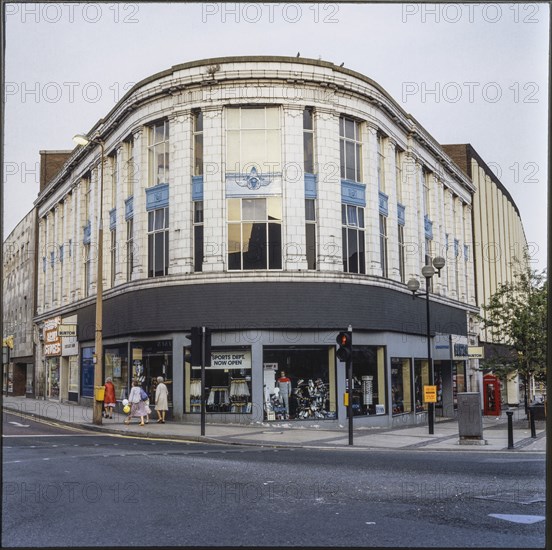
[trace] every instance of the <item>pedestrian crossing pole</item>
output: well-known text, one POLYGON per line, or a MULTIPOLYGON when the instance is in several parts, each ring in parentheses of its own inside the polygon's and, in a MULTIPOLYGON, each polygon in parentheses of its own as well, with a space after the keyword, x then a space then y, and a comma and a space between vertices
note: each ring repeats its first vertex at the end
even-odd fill
POLYGON ((337 357, 346 364, 346 374, 348 385, 346 395, 347 403, 346 401, 348 419, 349 437, 349 445, 353 445, 353 417, 352 398, 353 394, 352 390, 353 380, 352 357, 352 326, 348 325, 348 330, 338 333, 336 340, 339 346, 336 353, 337 357))
POLYGON ((202 326, 201 329, 201 436, 205 436, 206 412, 205 389, 205 373, 206 337, 206 327, 202 326))

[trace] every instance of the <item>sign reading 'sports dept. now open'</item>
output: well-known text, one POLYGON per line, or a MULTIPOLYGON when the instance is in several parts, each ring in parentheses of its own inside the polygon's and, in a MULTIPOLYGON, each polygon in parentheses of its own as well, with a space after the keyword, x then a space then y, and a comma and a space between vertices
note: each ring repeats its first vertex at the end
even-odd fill
POLYGON ((211 353, 211 365, 210 369, 251 369, 251 351, 239 351, 233 350, 231 351, 219 351, 211 353))

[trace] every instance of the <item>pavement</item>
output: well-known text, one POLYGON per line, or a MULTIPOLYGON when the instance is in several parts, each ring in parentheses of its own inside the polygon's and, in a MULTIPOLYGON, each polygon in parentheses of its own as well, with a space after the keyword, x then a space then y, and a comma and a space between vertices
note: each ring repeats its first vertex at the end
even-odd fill
POLYGON ((530 428, 523 409, 513 409, 513 432, 514 448, 508 450, 507 416, 503 410, 501 417, 483 416, 483 442, 469 442, 473 444, 459 444, 458 419, 446 419, 436 418, 434 433, 430 436, 427 423, 413 426, 386 428, 354 426, 353 447, 348 444, 348 424, 346 420, 342 422, 253 422, 234 424, 206 422, 205 436, 201 436, 199 417, 196 423, 168 421, 164 424, 156 423, 155 411, 146 427, 141 427, 135 418, 129 426, 123 423, 127 415, 115 413, 113 419, 102 419, 102 425, 95 425, 92 421, 92 410, 90 406, 22 397, 2 396, 2 405, 4 410, 21 414, 22 418, 43 419, 63 425, 105 433, 141 437, 255 446, 365 450, 392 449, 440 451, 493 452, 499 451, 544 453, 546 446, 546 425, 544 421, 536 421, 536 438, 532 438, 530 428))

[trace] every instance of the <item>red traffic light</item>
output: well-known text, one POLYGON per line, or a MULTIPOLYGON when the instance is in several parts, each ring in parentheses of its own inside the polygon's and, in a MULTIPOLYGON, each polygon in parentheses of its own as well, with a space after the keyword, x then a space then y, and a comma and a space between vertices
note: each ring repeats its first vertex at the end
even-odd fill
POLYGON ((348 331, 340 332, 337 336, 336 341, 339 346, 336 353, 337 357, 343 362, 346 362, 352 358, 352 333, 348 331))

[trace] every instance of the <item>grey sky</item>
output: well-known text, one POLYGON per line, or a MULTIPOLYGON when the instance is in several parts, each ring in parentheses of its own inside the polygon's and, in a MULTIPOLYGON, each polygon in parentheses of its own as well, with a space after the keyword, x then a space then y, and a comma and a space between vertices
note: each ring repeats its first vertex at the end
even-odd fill
POLYGON ((228 55, 295 55, 331 61, 367 75, 383 86, 406 111, 411 113, 440 143, 471 143, 507 187, 520 209, 535 268, 546 268, 547 99, 549 8, 547 4, 444 4, 435 6, 412 3, 397 5, 288 4, 112 4, 7 5, 4 238, 31 208, 38 191, 39 149, 73 149, 72 135, 89 130, 135 82, 171 66, 191 60, 228 55))

